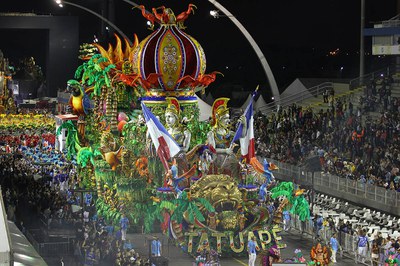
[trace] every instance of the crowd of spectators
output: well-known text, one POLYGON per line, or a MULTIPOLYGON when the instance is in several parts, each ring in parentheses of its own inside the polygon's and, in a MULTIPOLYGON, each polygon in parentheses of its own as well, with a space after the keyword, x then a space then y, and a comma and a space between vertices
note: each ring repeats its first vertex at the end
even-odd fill
POLYGON ((280 108, 277 112, 267 117, 260 114, 256 117, 255 135, 257 136, 257 153, 262 156, 291 164, 302 165, 309 156, 319 156, 323 171, 351 179, 363 183, 374 184, 388 189, 400 191, 400 176, 399 172, 400 160, 400 119, 399 115, 400 105, 400 99, 391 96, 389 81, 382 81, 378 89, 373 89, 376 85, 369 86, 366 94, 359 98, 359 105, 355 111, 353 103, 356 99, 351 96, 330 99, 330 106, 325 110, 321 109, 317 111, 311 108, 304 108, 294 104, 285 109, 280 108), (379 119, 374 120, 370 117, 368 111, 380 111, 379 119))
POLYGON ((75 225, 76 231, 76 236, 74 244, 74 254, 75 260, 78 265, 115 265, 119 266, 148 265, 148 259, 142 257, 134 250, 132 245, 129 240, 122 240, 122 234, 120 229, 114 232, 114 228, 112 225, 108 225, 102 217, 98 217, 95 213, 95 209, 85 209, 84 213, 86 212, 90 213, 83 220, 79 220, 75 225))
POLYGON ((94 199, 90 196, 90 200, 84 199, 84 208, 80 208, 81 202, 80 195, 70 192, 76 189, 78 184, 74 169, 62 168, 57 164, 43 166, 32 163, 32 161, 17 150, 14 154, 1 152, 0 159, 0 183, 8 219, 14 222, 24 234, 31 228, 41 228, 46 231, 60 229, 74 231, 73 255, 77 265, 147 265, 148 261, 142 258, 132 247, 129 241, 121 241, 122 235, 120 228, 116 231, 112 225, 107 225, 104 219, 96 215, 96 210, 94 206, 94 199), (54 177, 60 175, 60 168, 67 171, 62 180, 54 177), (59 173, 54 176, 50 173, 59 173))

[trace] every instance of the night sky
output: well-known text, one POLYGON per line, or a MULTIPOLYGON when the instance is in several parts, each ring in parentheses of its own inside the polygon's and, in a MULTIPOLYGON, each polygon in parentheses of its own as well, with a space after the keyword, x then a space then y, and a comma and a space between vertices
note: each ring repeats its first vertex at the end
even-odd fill
MULTIPOLYGON (((247 29, 255 39, 266 57, 281 91, 297 77, 336 78, 350 79, 357 77, 359 71, 360 1, 338 0, 280 1, 253 0, 219 0, 247 29), (339 48, 339 54, 335 57, 327 56, 329 52, 339 48)), ((138 0, 134 3, 143 4, 148 9, 162 5, 173 8, 175 15, 185 10, 190 2, 196 4, 199 9, 184 23, 187 27, 186 32, 199 41, 205 51, 207 59, 207 73, 216 70, 224 73, 225 77, 217 80, 208 90, 215 96, 221 96, 234 87, 237 90, 253 90, 258 83, 264 90, 264 95, 268 97, 267 83, 261 65, 249 44, 232 22, 226 16, 215 20, 208 12, 216 7, 204 0, 198 1, 177 0, 161 1, 150 0, 144 1, 138 0)), ((39 14, 45 14, 79 16, 80 24, 80 42, 92 42, 95 34, 103 44, 115 41, 111 34, 101 35, 101 20, 86 12, 71 6, 60 8, 51 0, 15 0, 0 2, 0 12, 33 12, 39 14)), ((139 10, 120 0, 107 0, 115 2, 115 24, 130 38, 135 32, 141 41, 151 33, 147 28, 145 19, 141 15, 139 10)), ((43 56, 42 32, 19 33, 0 30, 1 34, 17 40, 21 37, 21 45, 9 47, 2 36, 0 48, 6 56, 18 57, 37 51, 37 57, 43 56), (22 38, 30 36, 29 42, 22 38), (29 47, 23 48, 25 42, 29 47)), ((379 1, 366 0, 366 27, 373 27, 373 22, 386 20, 396 15, 396 0, 379 1)), ((378 69, 391 59, 366 56, 366 72, 378 69)), ((101 0, 69 0, 98 12, 102 13, 101 0)), ((371 52, 371 39, 366 38, 366 53, 371 52)), ((45 62, 45 59, 37 58, 38 63, 45 62)), ((106 11, 103 16, 108 16, 106 11)))

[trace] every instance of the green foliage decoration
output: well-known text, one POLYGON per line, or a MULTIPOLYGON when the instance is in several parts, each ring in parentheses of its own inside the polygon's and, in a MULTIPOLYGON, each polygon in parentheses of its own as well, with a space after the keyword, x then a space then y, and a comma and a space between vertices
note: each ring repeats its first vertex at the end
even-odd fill
POLYGON ((81 148, 79 141, 78 132, 75 126, 71 120, 69 120, 61 124, 61 125, 57 130, 56 134, 58 137, 61 133, 63 129, 67 129, 66 145, 67 153, 67 157, 70 161, 74 155, 75 156, 77 153, 81 148))
POLYGON ((111 79, 108 73, 112 70, 115 70, 115 65, 111 64, 107 65, 106 67, 102 67, 102 63, 108 62, 108 59, 104 57, 100 54, 96 54, 91 57, 89 61, 85 62, 80 66, 77 69, 75 73, 75 78, 80 79, 82 84, 89 86, 93 86, 94 90, 93 91, 95 96, 100 96, 102 87, 107 87, 107 88, 111 87, 111 79))

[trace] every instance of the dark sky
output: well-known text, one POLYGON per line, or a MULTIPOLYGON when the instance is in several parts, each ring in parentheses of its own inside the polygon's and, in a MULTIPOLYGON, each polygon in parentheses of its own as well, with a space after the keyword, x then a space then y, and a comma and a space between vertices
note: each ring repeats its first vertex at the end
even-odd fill
MULTIPOLYGON (((360 27, 360 0, 309 0, 305 1, 227 0, 219 0, 247 29, 254 38, 265 55, 275 76, 279 88, 284 88, 297 77, 355 78, 358 72, 358 58, 360 27), (339 56, 332 58, 326 56, 327 52, 340 48, 339 56), (342 65, 344 68, 343 72, 338 71, 342 65)), ((186 32, 198 40, 205 50, 207 61, 207 72, 218 70, 224 73, 225 77, 217 81, 210 90, 217 95, 227 90, 223 88, 236 84, 246 90, 252 90, 258 83, 267 86, 261 65, 247 41, 228 18, 213 19, 208 12, 215 7, 205 0, 171 0, 167 1, 147 0, 137 0, 136 3, 145 5, 147 9, 163 5, 173 8, 176 14, 186 10, 188 3, 195 3, 199 9, 186 22, 186 32)), ((0 2, 0 12, 33 12, 39 14, 46 14, 80 16, 80 42, 91 42, 94 34, 101 37, 101 21, 92 15, 74 7, 66 6, 61 9, 51 0, 20 0, 4 1, 0 2)), ((107 0, 115 2, 115 24, 127 35, 132 37, 135 32, 141 41, 151 33, 146 26, 146 21, 137 9, 132 10, 131 6, 121 0, 107 0)), ((373 27, 372 22, 386 20, 396 15, 396 0, 366 0, 366 27, 373 27)), ((100 0, 68 0, 100 13, 105 9, 100 0)), ((380 62, 371 57, 367 61, 367 70, 379 67, 380 62)), ((0 47, 7 55, 6 46, 2 40, 0 47)), ((370 39, 366 39, 367 52, 370 52, 370 39)), ((102 41, 112 42, 114 38, 109 38, 102 41)), ((107 12, 103 15, 108 16, 107 12)))

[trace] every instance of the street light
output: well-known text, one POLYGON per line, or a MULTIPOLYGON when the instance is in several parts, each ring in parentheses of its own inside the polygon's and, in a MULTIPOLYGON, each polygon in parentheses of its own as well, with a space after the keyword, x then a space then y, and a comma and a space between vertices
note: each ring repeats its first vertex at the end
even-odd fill
POLYGON ((217 19, 221 17, 230 17, 226 15, 221 15, 219 12, 219 10, 210 10, 210 15, 215 18, 217 19))
POLYGON ((123 33, 121 29, 120 29, 113 23, 104 17, 97 13, 92 10, 80 5, 66 1, 62 0, 55 0, 55 3, 59 5, 59 7, 63 7, 63 4, 73 6, 86 11, 99 18, 103 21, 105 22, 114 29, 124 38, 128 41, 130 45, 132 45, 132 41, 123 33))

